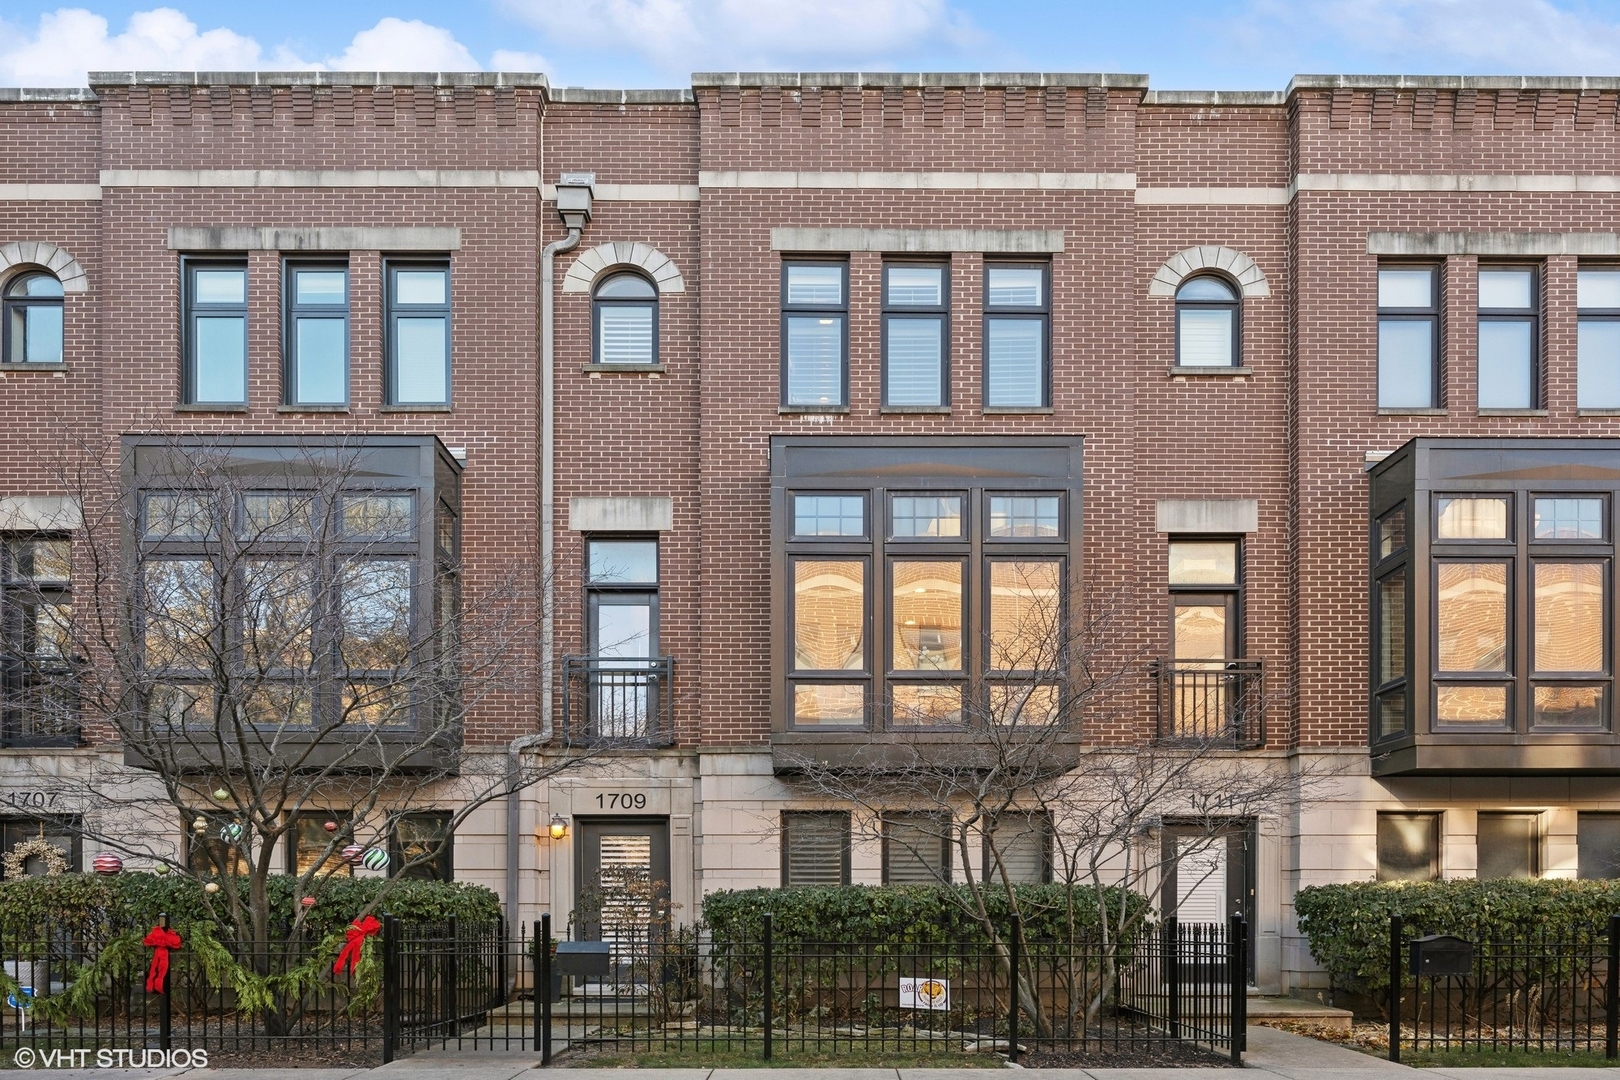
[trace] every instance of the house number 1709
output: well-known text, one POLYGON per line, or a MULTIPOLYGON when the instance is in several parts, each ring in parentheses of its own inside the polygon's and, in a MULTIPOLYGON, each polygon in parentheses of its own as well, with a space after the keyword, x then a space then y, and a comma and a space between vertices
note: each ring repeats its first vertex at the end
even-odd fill
POLYGON ((600 809, 645 809, 647 802, 647 797, 645 793, 609 793, 607 794, 597 794, 596 799, 600 809))

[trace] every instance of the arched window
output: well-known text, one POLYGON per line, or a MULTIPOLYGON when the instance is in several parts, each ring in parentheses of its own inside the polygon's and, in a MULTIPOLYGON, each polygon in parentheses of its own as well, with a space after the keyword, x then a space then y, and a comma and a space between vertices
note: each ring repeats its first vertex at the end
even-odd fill
POLYGON ((1241 362, 1240 300, 1236 287, 1223 277, 1204 274, 1187 278, 1176 291, 1176 365, 1187 367, 1237 367, 1241 362))
POLYGON ((4 323, 0 352, 6 364, 41 363, 63 363, 63 285, 51 274, 36 271, 21 274, 11 280, 3 290, 4 323))
POLYGON ((636 272, 620 272, 604 278, 595 288, 593 296, 593 363, 601 365, 649 365, 658 363, 658 292, 650 281, 636 272))

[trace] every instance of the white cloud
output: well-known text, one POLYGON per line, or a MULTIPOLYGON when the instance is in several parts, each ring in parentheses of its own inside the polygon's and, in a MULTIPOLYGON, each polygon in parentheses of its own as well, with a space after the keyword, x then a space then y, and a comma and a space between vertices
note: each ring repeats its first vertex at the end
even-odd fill
POLYGON ((650 0, 502 0, 507 9, 560 42, 634 51, 666 75, 682 76, 693 70, 794 68, 807 65, 842 68, 885 65, 888 57, 939 45, 960 46, 977 36, 965 15, 942 0, 650 0))
POLYGON ((493 53, 490 66, 491 70, 511 72, 547 72, 554 69, 546 57, 537 53, 500 49, 493 53))
POLYGON ((1620 21, 1598 16, 1583 8, 1562 7, 1545 0, 1257 0, 1251 5, 1249 30, 1259 39, 1275 36, 1279 44, 1295 42, 1302 35, 1331 34, 1337 47, 1386 64, 1390 69, 1444 73, 1608 74, 1620 66, 1620 21))
MULTIPOLYGON (((341 54, 311 61, 281 47, 269 53, 255 40, 223 27, 203 31, 182 12, 168 7, 133 13, 122 32, 112 33, 107 19, 83 8, 62 8, 41 16, 35 30, 0 21, 0 86, 83 86, 88 71, 170 70, 175 71, 304 70, 315 69, 365 71, 479 70, 482 66, 448 29, 419 21, 385 17, 374 26, 357 33, 341 54)), ((497 53, 497 67, 508 56, 521 57, 528 66, 544 62, 538 55, 497 53)))
POLYGON ((462 71, 479 70, 480 66, 470 53, 448 30, 416 20, 407 21, 386 16, 371 28, 357 33, 344 53, 327 60, 326 66, 333 70, 348 71, 462 71))

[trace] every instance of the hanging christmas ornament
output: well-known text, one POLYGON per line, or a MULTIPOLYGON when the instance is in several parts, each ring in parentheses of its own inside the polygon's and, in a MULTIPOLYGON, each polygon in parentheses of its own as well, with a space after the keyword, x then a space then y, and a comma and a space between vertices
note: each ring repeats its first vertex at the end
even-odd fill
POLYGON ((337 831, 339 826, 336 821, 329 820, 324 823, 323 828, 329 833, 333 833, 337 831))
POLYGON ((155 873, 161 876, 167 876, 170 872, 171 869, 169 865, 165 863, 159 863, 155 868, 155 873))
POLYGON ((92 862, 92 868, 95 873, 106 876, 118 875, 123 869, 123 861, 120 856, 114 853, 105 852, 97 855, 92 862))
POLYGON ((215 882, 207 882, 204 887, 204 891, 210 894, 216 894, 220 892, 220 885, 215 882))
POLYGON ((389 862, 389 856, 386 850, 379 848, 372 848, 365 851, 360 862, 367 870, 380 871, 386 868, 389 862))
POLYGON ((307 909, 313 907, 316 903, 316 898, 312 896, 305 896, 300 899, 301 906, 307 909))
POLYGON ((193 820, 192 828, 199 836, 207 831, 208 825, 208 821, 201 814, 193 820))
POLYGON ((220 829, 219 836, 225 842, 234 844, 240 841, 244 833, 243 826, 239 823, 233 822, 225 825, 220 829))
POLYGON ((354 865, 359 865, 365 853, 365 849, 357 845, 350 845, 343 848, 341 854, 344 860, 354 865))
POLYGON ((226 802, 230 797, 230 792, 224 788, 218 788, 213 793, 213 797, 220 802, 226 802))

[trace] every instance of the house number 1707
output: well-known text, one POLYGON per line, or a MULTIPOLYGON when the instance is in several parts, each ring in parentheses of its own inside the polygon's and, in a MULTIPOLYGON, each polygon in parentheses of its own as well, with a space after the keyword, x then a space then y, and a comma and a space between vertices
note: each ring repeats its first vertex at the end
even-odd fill
POLYGON ((599 808, 604 809, 645 809, 647 802, 647 797, 645 793, 609 793, 596 795, 599 808))

